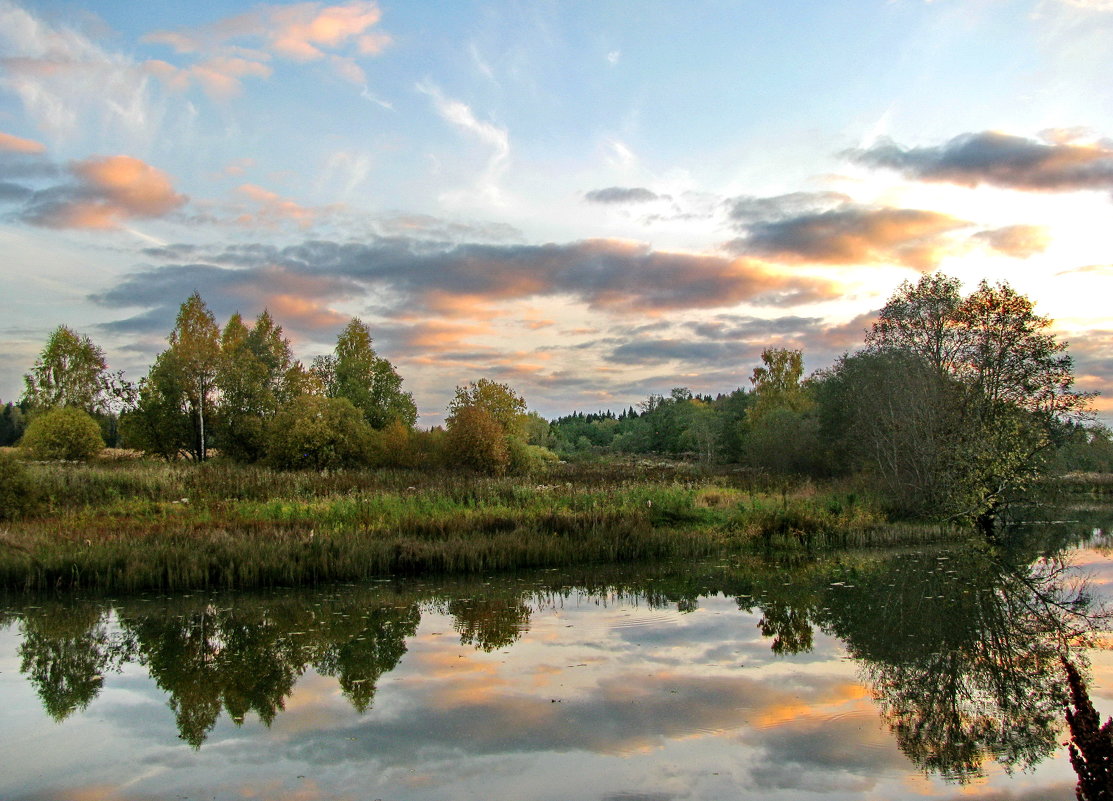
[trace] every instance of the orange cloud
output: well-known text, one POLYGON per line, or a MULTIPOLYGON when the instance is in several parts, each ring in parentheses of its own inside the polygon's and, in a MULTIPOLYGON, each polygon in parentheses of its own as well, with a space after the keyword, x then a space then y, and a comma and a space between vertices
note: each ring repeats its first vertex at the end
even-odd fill
POLYGON ((44 145, 35 141, 0 132, 0 151, 5 151, 26 154, 39 154, 44 153, 46 149, 44 145))
POLYGON ((163 65, 153 69, 158 75, 176 80, 179 87, 189 84, 188 78, 197 78, 210 93, 225 96, 239 92, 239 79, 245 77, 269 77, 272 71, 262 63, 273 56, 300 63, 326 60, 341 77, 359 84, 366 82, 363 71, 350 55, 351 51, 363 57, 380 54, 392 41, 389 35, 372 29, 380 22, 382 13, 377 4, 368 0, 352 0, 344 4, 328 6, 313 2, 261 7, 199 28, 155 31, 143 37, 143 41, 167 45, 180 54, 199 54, 209 58, 202 63, 170 74, 163 65), (244 47, 241 42, 251 43, 255 48, 244 47))
POLYGON ((260 226, 270 228, 275 227, 282 222, 288 221, 296 223, 300 228, 309 228, 316 220, 320 210, 299 205, 296 202, 253 184, 246 184, 239 187, 237 191, 257 204, 256 212, 241 214, 237 219, 238 223, 250 227, 260 226))
POLYGON ((76 185, 58 187, 38 193, 21 217, 32 224, 53 228, 113 229, 129 218, 151 218, 164 216, 185 204, 189 198, 175 191, 169 178, 164 172, 136 158, 120 155, 92 159, 69 164, 69 171, 77 181, 76 185))
POLYGON ((277 294, 267 296, 265 305, 272 313, 275 318, 291 322, 294 326, 315 329, 320 329, 341 326, 348 322, 349 317, 319 303, 292 294, 277 294))
POLYGON ((1016 258, 1026 258, 1045 251, 1050 241, 1046 228, 1033 225, 1014 225, 1001 228, 974 233, 975 238, 983 241, 991 248, 1006 255, 1016 258))
POLYGON ((734 244, 745 252, 785 261, 833 264, 899 264, 923 271, 933 269, 944 255, 955 250, 955 244, 944 237, 948 233, 969 226, 968 222, 943 214, 925 210, 891 208, 869 209, 849 207, 805 214, 785 219, 752 223, 748 227, 748 237, 734 244))

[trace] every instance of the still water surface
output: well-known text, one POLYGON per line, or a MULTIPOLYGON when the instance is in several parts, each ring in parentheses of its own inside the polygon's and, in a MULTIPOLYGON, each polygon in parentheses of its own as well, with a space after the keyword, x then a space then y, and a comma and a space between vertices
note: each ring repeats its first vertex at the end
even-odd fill
POLYGON ((307 591, 94 600, 7 601, 0 622, 0 798, 46 801, 182 799, 592 799, 638 801, 681 799, 1072 799, 1075 779, 1063 749, 1061 651, 1090 662, 1091 697, 1103 717, 1113 713, 1113 658, 1081 616, 1113 596, 1112 542, 1100 534, 1084 547, 1061 551, 1035 539, 1004 553, 944 547, 846 553, 819 558, 740 557, 703 564, 537 573, 466 582, 390 582, 307 591))

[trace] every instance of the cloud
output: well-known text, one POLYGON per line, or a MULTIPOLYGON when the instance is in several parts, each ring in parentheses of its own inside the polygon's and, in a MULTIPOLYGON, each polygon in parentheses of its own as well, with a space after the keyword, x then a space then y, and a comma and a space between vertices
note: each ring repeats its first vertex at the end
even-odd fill
POLYGON ((0 132, 0 151, 27 154, 40 154, 44 153, 46 149, 44 145, 35 141, 0 132))
POLYGON ((284 198, 273 192, 252 184, 246 184, 239 187, 237 191, 240 195, 254 202, 256 206, 255 211, 242 213, 235 221, 242 225, 255 228, 259 227, 274 228, 286 222, 292 222, 302 228, 307 228, 314 225, 320 210, 303 206, 288 198, 284 198))
POLYGON ((71 182, 36 190, 9 184, 8 199, 18 194, 15 190, 23 189, 23 208, 16 214, 20 219, 33 225, 51 228, 116 229, 129 219, 164 217, 184 205, 189 198, 175 191, 169 177, 162 171, 136 158, 119 155, 106 157, 97 157, 70 163, 66 169, 71 182))
POLYGON ((103 49, 86 35, 72 27, 54 25, 7 0, 0 0, 0 86, 18 97, 28 115, 40 129, 57 138, 69 138, 91 129, 108 129, 105 133, 145 140, 152 134, 160 112, 150 100, 149 75, 130 58, 103 49), (90 124, 89 116, 96 119, 96 124, 90 124))
POLYGON ((99 304, 114 307, 146 307, 158 310, 120 323, 124 327, 159 331, 171 320, 179 303, 196 289, 206 298, 220 297, 221 313, 234 311, 236 303, 259 309, 275 294, 291 295, 326 306, 346 299, 372 296, 379 305, 375 313, 402 319, 434 314, 440 319, 477 320, 493 318, 492 304, 533 298, 564 298, 609 313, 622 315, 726 307, 745 302, 773 307, 834 298, 839 290, 833 283, 777 273, 765 264, 746 259, 656 251, 646 245, 610 240, 590 240, 557 245, 483 244, 454 244, 398 236, 373 238, 365 243, 340 243, 317 240, 282 248, 259 244, 234 246, 208 251, 188 245, 146 249, 146 255, 171 262, 164 266, 143 268, 123 278, 114 288, 95 297, 99 304))
POLYGON ((839 193, 801 193, 766 198, 744 197, 731 200, 730 217, 744 236, 726 245, 732 252, 791 262, 852 265, 865 264, 896 264, 924 271, 934 268, 941 258, 958 247, 948 235, 971 224, 965 221, 934 211, 858 205, 839 193))
POLYGON ((417 85, 416 89, 432 98, 437 113, 446 121, 475 137, 492 150, 483 174, 477 184, 478 192, 491 202, 501 203, 501 192, 499 181, 508 165, 511 150, 508 131, 492 123, 479 120, 469 105, 446 96, 438 87, 427 80, 417 85))
POLYGON ((663 198, 649 189, 638 187, 631 188, 621 187, 610 187, 607 188, 589 191, 585 195, 586 200, 593 203, 610 204, 622 204, 651 202, 663 198))
POLYGON ((974 234, 973 238, 984 242, 993 249, 1006 255, 1016 258, 1027 258, 1045 251, 1050 241, 1045 227, 1030 225, 1014 225, 996 229, 981 231, 974 234))
POLYGON ((382 15, 377 4, 366 0, 354 0, 344 4, 328 6, 321 3, 307 2, 286 5, 264 6, 202 26, 154 31, 143 37, 144 42, 167 45, 180 55, 197 55, 203 60, 180 69, 163 62, 148 62, 148 69, 173 86, 182 90, 196 79, 211 96, 228 97, 240 93, 240 79, 247 77, 269 78, 272 69, 264 63, 274 58, 301 63, 320 61, 329 64, 337 75, 356 84, 364 84, 367 78, 355 58, 378 55, 390 44, 392 38, 376 29, 382 15))
POLYGON ((883 141, 869 148, 849 151, 848 156, 855 162, 866 166, 893 169, 912 179, 934 182, 944 182, 973 187, 983 184, 1026 191, 1046 191, 1113 190, 1113 147, 1108 143, 1047 142, 990 131, 959 135, 941 146, 905 148, 891 141, 883 141))

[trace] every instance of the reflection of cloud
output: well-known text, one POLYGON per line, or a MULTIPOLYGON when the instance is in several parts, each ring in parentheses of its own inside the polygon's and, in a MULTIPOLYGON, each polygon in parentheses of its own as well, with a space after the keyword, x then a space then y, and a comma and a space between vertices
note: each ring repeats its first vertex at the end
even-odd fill
POLYGON ((84 228, 99 229, 116 228, 127 219, 162 217, 184 205, 188 198, 175 192, 168 176, 156 168, 136 158, 121 155, 101 158, 93 158, 71 164, 68 169, 75 183, 38 190, 27 197, 25 206, 19 214, 22 219, 35 225, 53 228, 84 228))
POLYGON ((906 148, 888 140, 866 149, 851 151, 848 155, 856 162, 867 166, 894 169, 910 178, 927 181, 952 183, 971 187, 983 184, 1027 191, 1113 190, 1113 147, 1104 142, 1091 144, 1046 142, 995 132, 962 134, 939 146, 906 148))

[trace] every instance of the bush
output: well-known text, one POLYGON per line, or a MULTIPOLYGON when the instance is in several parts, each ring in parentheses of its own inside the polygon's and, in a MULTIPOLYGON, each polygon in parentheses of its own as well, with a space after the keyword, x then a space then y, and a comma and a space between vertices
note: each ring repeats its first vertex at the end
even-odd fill
POLYGON ((452 463, 481 472, 500 475, 509 468, 511 458, 506 435, 503 428, 488 411, 478 406, 462 406, 454 411, 447 433, 447 454, 452 463))
POLYGON ((105 446, 98 423, 85 411, 74 408, 58 408, 35 416, 29 424, 20 444, 37 459, 52 460, 87 460, 100 453, 105 446))
POLYGON ((42 502, 42 493, 25 466, 7 454, 0 454, 0 520, 12 520, 31 515, 37 511, 42 502))
POLYGON ((509 466, 510 472, 517 475, 528 475, 542 470, 560 461, 558 456, 547 448, 540 446, 527 444, 519 439, 511 437, 508 442, 510 459, 509 466))
POLYGON ((319 470, 368 465, 375 456, 375 432, 365 421, 362 413, 347 399, 312 396, 302 396, 283 407, 268 426, 268 460, 272 465, 281 469, 314 469, 319 470))

